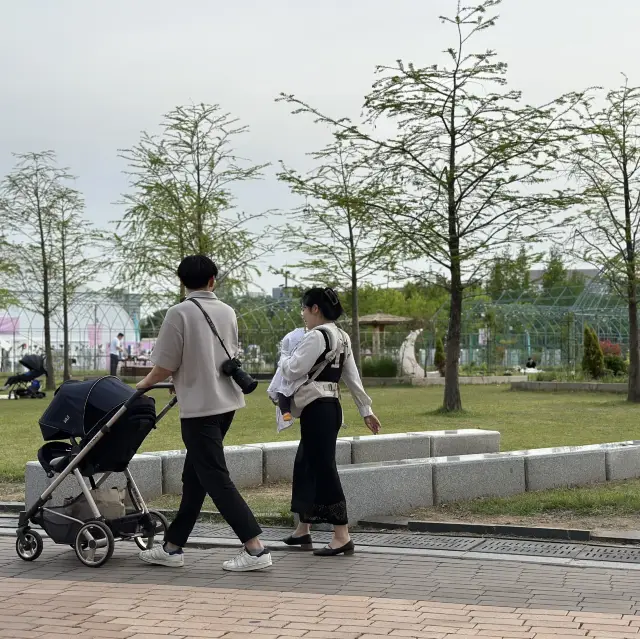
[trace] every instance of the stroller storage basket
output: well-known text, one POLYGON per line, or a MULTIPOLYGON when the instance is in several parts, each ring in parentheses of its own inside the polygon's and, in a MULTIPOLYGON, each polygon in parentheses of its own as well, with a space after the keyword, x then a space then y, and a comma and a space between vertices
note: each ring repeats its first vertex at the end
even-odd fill
POLYGON ((147 529, 152 529, 152 524, 147 515, 139 513, 134 513, 115 519, 111 519, 106 522, 112 530, 114 535, 124 537, 143 532, 147 529))
POLYGON ((46 508, 40 513, 34 519, 44 530, 56 544, 72 545, 82 525, 82 524, 69 518, 68 512, 65 506, 46 508))

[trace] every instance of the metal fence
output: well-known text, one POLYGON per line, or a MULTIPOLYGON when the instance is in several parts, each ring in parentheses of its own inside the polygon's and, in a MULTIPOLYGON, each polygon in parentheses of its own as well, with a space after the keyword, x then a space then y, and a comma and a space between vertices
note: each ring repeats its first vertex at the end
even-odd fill
MULTIPOLYGON (((594 328, 600 339, 620 344, 625 357, 629 341, 627 309, 624 301, 600 278, 579 289, 563 288, 558 291, 529 290, 503 293, 497 301, 484 297, 465 300, 463 311, 460 363, 462 371, 470 374, 503 372, 508 369, 523 367, 529 357, 533 357, 540 368, 577 368, 582 357, 583 330, 588 325, 594 328)), ((124 333, 124 344, 130 359, 145 361, 152 350, 164 313, 141 296, 120 291, 78 293, 71 302, 69 339, 72 371, 95 371, 108 369, 109 343, 119 332, 124 333)), ((298 301, 286 297, 276 300, 269 297, 244 296, 225 300, 236 309, 244 365, 250 373, 272 372, 276 365, 280 340, 288 332, 302 325, 298 301)), ((37 311, 39 293, 19 291, 12 294, 20 303, 0 313, 0 373, 21 371, 19 361, 26 353, 44 353, 43 317, 37 311)), ((387 328, 376 334, 375 329, 362 327, 360 339, 363 359, 386 357, 398 361, 408 333, 416 328, 423 329, 415 344, 416 361, 427 370, 433 369, 436 340, 446 336, 448 310, 445 304, 432 318, 416 319, 411 323, 387 328)), ((54 365, 56 369, 62 369, 63 335, 61 313, 56 309, 52 315, 51 330, 54 365)), ((346 318, 342 325, 349 332, 351 323, 346 318)))

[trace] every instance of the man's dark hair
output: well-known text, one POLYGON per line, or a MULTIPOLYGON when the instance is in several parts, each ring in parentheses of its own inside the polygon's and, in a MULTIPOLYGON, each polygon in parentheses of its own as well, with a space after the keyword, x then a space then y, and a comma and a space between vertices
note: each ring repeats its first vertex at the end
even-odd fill
POLYGON ((208 257, 204 255, 192 255, 184 258, 178 267, 177 274, 184 287, 190 290, 195 290, 205 288, 211 279, 217 277, 218 273, 218 269, 214 262, 208 257))
POLYGON ((117 337, 119 338, 124 337, 124 335, 121 331, 120 333, 118 333, 117 337))
POLYGON ((344 312, 338 296, 334 290, 330 288, 313 288, 306 291, 302 298, 302 305, 310 309, 315 305, 317 305, 322 314, 328 321, 336 321, 344 312))

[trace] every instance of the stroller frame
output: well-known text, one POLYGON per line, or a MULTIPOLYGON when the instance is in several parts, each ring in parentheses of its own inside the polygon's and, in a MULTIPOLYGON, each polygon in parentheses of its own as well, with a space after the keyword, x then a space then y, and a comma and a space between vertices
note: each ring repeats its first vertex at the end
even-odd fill
MULTIPOLYGON (((113 555, 116 537, 120 540, 134 540, 142 550, 152 547, 156 533, 165 532, 168 527, 167 519, 161 513, 149 510, 134 480, 128 467, 122 472, 126 479, 128 492, 135 511, 117 519, 109 520, 102 515, 80 470, 80 465, 84 459, 139 397, 154 389, 164 388, 173 389, 173 384, 164 383, 138 390, 129 398, 65 467, 30 508, 19 513, 16 546, 17 553, 23 560, 30 561, 37 559, 44 548, 41 535, 30 527, 30 523, 39 524, 38 519, 47 513, 69 521, 79 527, 72 545, 82 563, 90 567, 100 567, 113 555), (93 515, 93 520, 83 521, 45 506, 53 494, 69 475, 74 475, 93 515), (142 530, 132 532, 124 531, 120 526, 133 525, 142 530), (100 556, 95 557, 98 550, 104 551, 100 556)), ((96 482, 92 476, 88 477, 92 489, 99 488, 114 472, 104 472, 96 482)), ((156 417, 156 425, 178 401, 174 394, 170 401, 156 417)))
POLYGON ((12 399, 16 400, 20 398, 37 399, 42 399, 46 397, 46 392, 39 390, 32 393, 30 386, 32 381, 38 378, 34 378, 28 381, 19 380, 8 386, 8 390, 7 399, 12 399))
POLYGON ((46 393, 38 389, 34 391, 31 387, 32 382, 43 376, 48 377, 48 373, 46 368, 44 356, 32 354, 26 355, 19 360, 19 364, 29 370, 25 373, 9 376, 3 390, 8 388, 8 394, 5 399, 18 399, 22 397, 32 399, 41 399, 46 397, 46 393))

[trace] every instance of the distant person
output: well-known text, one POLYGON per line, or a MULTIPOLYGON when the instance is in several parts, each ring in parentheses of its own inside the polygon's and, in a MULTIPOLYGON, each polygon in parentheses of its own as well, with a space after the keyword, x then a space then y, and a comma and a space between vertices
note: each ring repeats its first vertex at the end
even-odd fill
POLYGON ((537 365, 536 361, 531 357, 529 357, 526 363, 526 368, 531 369, 536 369, 537 365))
POLYGON ((110 375, 115 376, 117 375, 118 364, 124 351, 122 341, 124 337, 124 333, 118 333, 117 337, 112 340, 110 346, 110 375))

